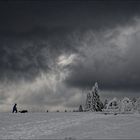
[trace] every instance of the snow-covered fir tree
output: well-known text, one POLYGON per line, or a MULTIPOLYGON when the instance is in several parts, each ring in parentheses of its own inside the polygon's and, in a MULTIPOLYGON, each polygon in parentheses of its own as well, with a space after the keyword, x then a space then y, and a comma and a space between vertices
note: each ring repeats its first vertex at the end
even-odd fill
POLYGON ((96 82, 91 91, 91 93, 90 91, 87 95, 86 104, 85 110, 88 111, 102 111, 103 105, 100 99, 100 97, 98 93, 99 93, 98 84, 97 82, 96 82))
POLYGON ((89 91, 87 95, 86 101, 85 110, 87 111, 91 110, 91 109, 92 105, 91 107, 92 101, 92 97, 90 91, 89 91))
POLYGON ((93 87, 92 92, 92 110, 95 111, 102 111, 102 103, 100 99, 98 87, 98 84, 97 81, 93 87))

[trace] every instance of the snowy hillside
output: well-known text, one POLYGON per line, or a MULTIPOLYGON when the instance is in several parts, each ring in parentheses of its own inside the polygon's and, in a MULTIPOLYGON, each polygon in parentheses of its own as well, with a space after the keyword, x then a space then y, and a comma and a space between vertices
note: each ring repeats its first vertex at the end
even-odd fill
POLYGON ((27 139, 31 138, 34 139, 44 138, 47 139, 51 138, 62 139, 70 138, 70 137, 74 139, 90 138, 94 139, 95 138, 140 138, 140 115, 138 114, 124 114, 112 115, 114 114, 107 115, 90 112, 76 113, 69 112, 65 113, 30 113, 24 114, 16 113, 18 114, 6 113, 0 113, 0 138, 3 139, 9 139, 7 138, 14 139, 18 139, 22 138, 27 139))

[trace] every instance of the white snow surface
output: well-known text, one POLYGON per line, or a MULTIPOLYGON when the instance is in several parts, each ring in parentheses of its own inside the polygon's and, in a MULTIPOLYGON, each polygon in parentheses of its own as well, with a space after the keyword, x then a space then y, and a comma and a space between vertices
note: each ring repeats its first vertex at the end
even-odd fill
POLYGON ((140 139, 140 114, 120 114, 116 115, 110 114, 107 115, 99 113, 91 112, 68 112, 64 113, 60 112, 51 112, 47 113, 27 113, 23 114, 19 113, 15 114, 9 113, 0 113, 0 139, 68 139, 66 138, 73 139, 105 139, 109 138, 110 139, 137 139, 135 138, 140 139))

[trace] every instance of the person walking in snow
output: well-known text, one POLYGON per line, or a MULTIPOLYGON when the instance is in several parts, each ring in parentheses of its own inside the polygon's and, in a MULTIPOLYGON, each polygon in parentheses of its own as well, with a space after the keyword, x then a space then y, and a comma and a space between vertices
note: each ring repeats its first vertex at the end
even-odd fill
POLYGON ((13 109, 12 113, 15 113, 13 112, 17 113, 17 104, 15 103, 14 107, 13 105, 13 109))

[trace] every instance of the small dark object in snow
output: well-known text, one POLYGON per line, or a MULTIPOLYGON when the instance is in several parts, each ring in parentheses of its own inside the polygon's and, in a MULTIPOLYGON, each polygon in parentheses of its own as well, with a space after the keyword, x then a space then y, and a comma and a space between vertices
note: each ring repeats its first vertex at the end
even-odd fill
POLYGON ((15 113, 13 112, 17 113, 18 112, 17 109, 17 104, 15 103, 14 107, 13 105, 13 109, 12 113, 15 113))
POLYGON ((27 113, 29 111, 25 110, 23 110, 18 112, 22 113, 27 113))
POLYGON ((114 115, 117 115, 117 113, 114 113, 114 115))

